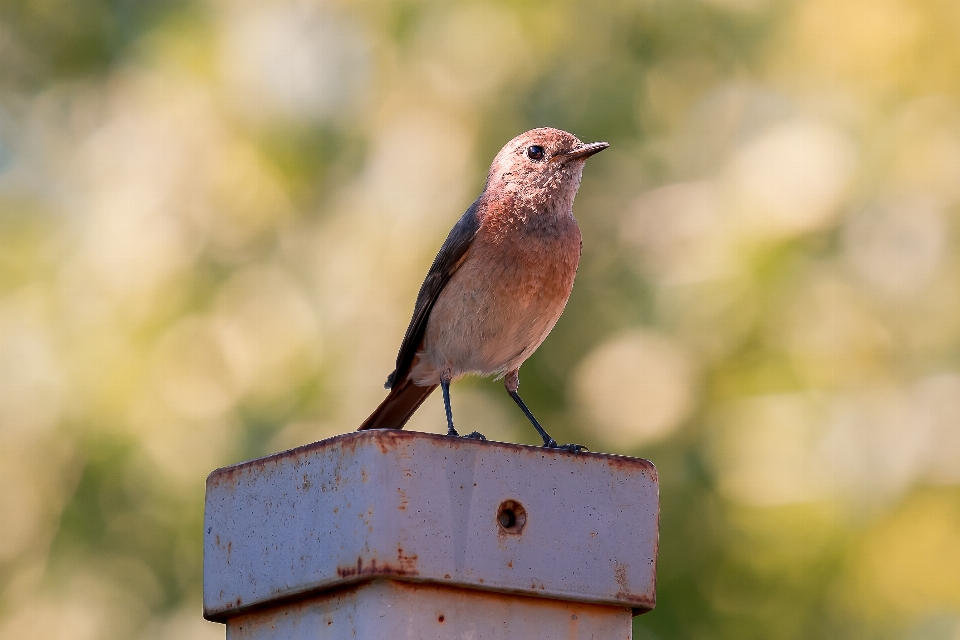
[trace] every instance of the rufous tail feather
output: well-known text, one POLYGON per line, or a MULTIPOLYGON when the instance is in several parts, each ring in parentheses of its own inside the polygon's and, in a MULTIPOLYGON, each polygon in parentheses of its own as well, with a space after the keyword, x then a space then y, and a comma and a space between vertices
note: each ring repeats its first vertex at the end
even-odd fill
POLYGON ((360 426, 357 430, 378 429, 401 429, 430 394, 436 389, 438 385, 426 386, 416 386, 409 378, 392 387, 388 395, 374 411, 360 426))

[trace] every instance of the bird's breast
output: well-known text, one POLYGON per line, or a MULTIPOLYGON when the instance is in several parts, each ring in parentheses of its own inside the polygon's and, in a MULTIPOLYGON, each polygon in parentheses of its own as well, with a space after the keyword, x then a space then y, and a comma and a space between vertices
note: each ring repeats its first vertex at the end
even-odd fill
POLYGON ((440 294, 428 320, 420 369, 413 377, 426 381, 426 370, 450 366, 455 376, 471 373, 502 373, 518 367, 540 345, 561 315, 572 289, 580 256, 581 238, 576 222, 571 214, 550 220, 517 220, 507 227, 502 219, 496 224, 483 224, 463 263, 440 294))

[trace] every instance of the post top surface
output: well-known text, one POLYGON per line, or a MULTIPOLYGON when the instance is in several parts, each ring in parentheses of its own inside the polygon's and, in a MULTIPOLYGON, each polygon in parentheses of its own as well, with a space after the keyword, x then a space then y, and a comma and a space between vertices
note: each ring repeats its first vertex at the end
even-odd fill
POLYGON ((653 608, 659 510, 656 468, 648 460, 588 452, 577 454, 521 445, 452 438, 443 435, 392 430, 350 433, 214 471, 208 476, 204 533, 204 611, 209 619, 224 619, 249 608, 378 577, 427 582, 569 600, 629 606, 640 612, 653 608))
POLYGON ((575 454, 566 451, 546 449, 542 447, 489 440, 483 441, 465 438, 453 438, 440 434, 407 430, 386 429, 382 430, 353 431, 258 458, 219 468, 208 474, 207 487, 232 480, 247 474, 257 473, 273 465, 304 460, 319 452, 335 448, 354 452, 360 447, 375 445, 383 454, 410 440, 430 441, 449 450, 476 447, 495 447, 505 453, 509 452, 519 456, 528 456, 532 459, 554 456, 561 460, 568 457, 572 460, 590 459, 601 460, 611 468, 622 470, 626 473, 642 472, 652 474, 653 480, 657 478, 655 465, 647 459, 600 452, 585 451, 575 454))

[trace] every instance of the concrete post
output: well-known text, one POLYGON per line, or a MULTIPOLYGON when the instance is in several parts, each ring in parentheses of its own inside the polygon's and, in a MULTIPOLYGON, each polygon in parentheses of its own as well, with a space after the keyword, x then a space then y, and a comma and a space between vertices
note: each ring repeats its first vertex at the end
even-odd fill
POLYGON ((207 479, 204 556, 204 617, 226 624, 227 640, 519 638, 631 638, 631 617, 654 608, 659 506, 656 470, 649 461, 603 454, 554 452, 535 447, 461 439, 407 431, 372 431, 351 433, 213 472, 207 479))

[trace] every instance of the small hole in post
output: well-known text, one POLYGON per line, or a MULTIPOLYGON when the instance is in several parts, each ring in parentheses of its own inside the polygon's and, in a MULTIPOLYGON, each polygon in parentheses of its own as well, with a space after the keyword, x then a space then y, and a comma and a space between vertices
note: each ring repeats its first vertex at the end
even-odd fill
POLYGON ((526 523, 526 512, 523 506, 518 502, 514 500, 507 500, 499 505, 496 516, 497 522, 501 530, 509 534, 517 535, 521 533, 526 523))

